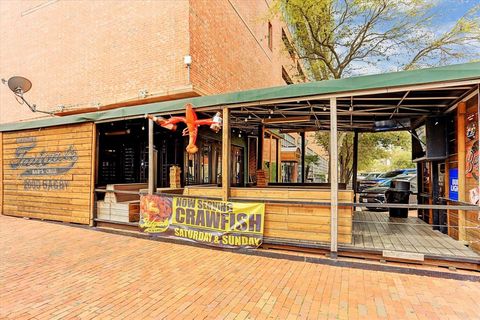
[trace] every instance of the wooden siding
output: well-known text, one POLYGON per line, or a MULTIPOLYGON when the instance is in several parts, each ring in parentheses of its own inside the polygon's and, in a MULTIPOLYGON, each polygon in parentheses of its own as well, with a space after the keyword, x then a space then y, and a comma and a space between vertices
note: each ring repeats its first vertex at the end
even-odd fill
POLYGON ((92 203, 94 151, 95 147, 95 128, 93 123, 86 123, 82 124, 62 126, 11 132, 6 132, 1 135, 2 155, 0 162, 3 174, 1 192, 2 213, 8 215, 87 224, 91 222, 92 203), (40 157, 43 151, 51 157, 67 155, 66 151, 70 148, 72 157, 67 160, 58 159, 52 163, 43 164, 43 169, 49 171, 45 173, 39 172, 29 174, 27 170, 43 170, 37 165, 21 165, 13 168, 12 163, 19 161, 18 147, 32 146, 26 153, 26 157, 40 157), (65 167, 65 172, 54 172, 59 168, 65 167), (28 188, 33 184, 36 188, 28 188))
MULTIPOLYGON (((459 238, 458 225, 459 221, 458 217, 459 213, 459 211, 454 209, 449 209, 447 210, 448 218, 448 235, 452 237, 453 239, 458 240, 459 238)), ((458 169, 458 158, 456 154, 451 156, 450 156, 448 160, 448 167, 449 169, 456 168, 458 169)), ((446 180, 446 192, 450 191, 449 190, 448 180, 446 180)), ((453 205, 457 204, 456 203, 456 202, 449 201, 448 204, 453 205)))
MULTIPOLYGON (((465 211, 465 231, 466 239, 469 243, 471 247, 478 252, 480 252, 480 231, 479 227, 480 221, 480 213, 477 211, 465 211)), ((470 202, 470 190, 474 189, 479 187, 479 183, 478 178, 473 175, 465 177, 465 198, 466 202, 470 202)), ((467 116, 475 113, 478 118, 478 95, 467 101, 467 116)), ((478 119, 477 122, 477 126, 476 135, 474 139, 466 139, 466 143, 465 148, 467 152, 465 157, 468 157, 468 153, 473 146, 474 143, 478 143, 479 136, 478 119)), ((477 158, 477 166, 479 163, 477 158)), ((478 168, 477 171, 478 174, 478 168)))
MULTIPOLYGON (((315 201, 320 202, 330 202, 330 191, 326 189, 263 188, 232 188, 231 191, 232 202, 236 198, 242 199, 281 200, 285 200, 285 203, 267 203, 265 207, 265 221, 264 236, 274 238, 289 239, 297 241, 324 242, 330 242, 330 207, 310 204, 301 204, 287 203, 292 201, 311 202, 315 201)), ((348 244, 352 243, 352 225, 353 207, 339 207, 338 214, 338 239, 339 243, 348 244)), ((184 189, 184 195, 197 196, 214 197, 219 198, 221 194, 221 188, 217 187, 197 187, 189 186, 184 189)), ((353 202, 353 191, 339 191, 339 202, 353 202)))

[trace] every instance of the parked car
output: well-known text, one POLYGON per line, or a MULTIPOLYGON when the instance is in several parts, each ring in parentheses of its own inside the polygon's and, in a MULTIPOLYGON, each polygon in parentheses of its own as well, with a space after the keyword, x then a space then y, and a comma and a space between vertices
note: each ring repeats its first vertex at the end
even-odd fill
POLYGON ((363 180, 367 180, 376 178, 382 174, 381 172, 369 172, 365 173, 362 173, 357 176, 357 179, 358 181, 363 180))
POLYGON ((416 174, 416 169, 397 169, 399 170, 395 170, 384 173, 375 178, 371 179, 367 179, 359 181, 357 189, 358 192, 361 192, 367 188, 373 187, 378 185, 383 182, 390 180, 400 175, 405 174, 416 174))
MULTIPOLYGON (((385 203, 385 193, 390 187, 391 181, 396 180, 394 181, 401 180, 410 182, 410 190, 412 194, 417 193, 417 178, 416 174, 403 174, 392 178, 386 179, 380 183, 376 186, 364 189, 359 195, 359 202, 364 203, 385 203)), ((387 210, 384 208, 380 208, 370 207, 366 208, 373 211, 377 210, 382 211, 387 210)))

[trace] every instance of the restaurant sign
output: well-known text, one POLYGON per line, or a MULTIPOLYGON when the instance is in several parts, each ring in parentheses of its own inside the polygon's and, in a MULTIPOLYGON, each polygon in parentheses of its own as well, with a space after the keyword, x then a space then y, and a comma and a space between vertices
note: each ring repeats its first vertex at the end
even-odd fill
POLYGON ((257 248, 261 245, 263 238, 265 205, 261 203, 251 203, 233 202, 163 195, 142 195, 140 206, 140 227, 144 229, 144 232, 164 237, 180 239, 223 248, 257 248))
POLYGON ((468 177, 472 177, 476 180, 478 181, 479 179, 479 140, 475 140, 471 145, 467 147, 466 158, 466 176, 468 177))
POLYGON ((21 171, 19 175, 23 178, 24 190, 62 190, 67 188, 69 181, 64 179, 52 178, 54 176, 59 176, 65 174, 74 167, 78 160, 78 154, 74 145, 67 146, 65 150, 48 151, 42 150, 36 153, 37 143, 36 137, 28 137, 24 138, 17 138, 16 143, 20 145, 15 149, 14 159, 10 162, 10 168, 21 171))

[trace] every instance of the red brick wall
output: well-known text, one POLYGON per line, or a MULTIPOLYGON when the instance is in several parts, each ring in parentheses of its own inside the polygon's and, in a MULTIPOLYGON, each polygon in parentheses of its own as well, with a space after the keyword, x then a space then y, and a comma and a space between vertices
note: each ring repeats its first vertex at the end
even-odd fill
POLYGON ((267 2, 260 0, 191 0, 190 15, 190 23, 192 66, 192 81, 195 87, 207 94, 211 94, 286 84, 282 81, 280 55, 286 53, 281 48, 281 24, 277 21, 272 21, 273 33, 273 51, 268 47, 267 32, 268 34, 267 2))
MULTIPOLYGON (((0 1, 0 63, 1 77, 8 79, 11 75, 23 75, 33 82, 32 90, 24 96, 41 108, 51 110, 58 105, 89 107, 99 104, 104 105, 137 98, 139 90, 146 89, 152 94, 187 85, 187 72, 183 62, 183 56, 189 53, 188 28, 188 0, 136 1, 57 1, 41 8, 36 7, 48 1, 0 1)), ((8 87, 0 86, 0 122, 8 122, 34 116, 26 107, 19 107, 8 87)))
MULTIPOLYGON (((267 40, 268 22, 267 16, 268 6, 266 0, 175 0, 141 1, 64 1, 50 2, 43 0, 30 1, 0 1, 0 76, 7 79, 14 75, 22 75, 31 80, 34 86, 25 96, 27 100, 38 105, 39 109, 54 110, 61 104, 70 109, 109 105, 121 102, 139 100, 139 90, 146 89, 149 94, 148 98, 165 95, 169 91, 195 89, 204 94, 211 94, 284 84, 281 74, 282 62, 289 63, 281 38, 281 22, 272 20, 273 50, 269 49, 267 40), (183 57, 190 53, 193 59, 190 85, 183 57)), ((39 116, 30 112, 25 106, 19 106, 7 87, 0 85, 0 123, 9 122, 39 116)))

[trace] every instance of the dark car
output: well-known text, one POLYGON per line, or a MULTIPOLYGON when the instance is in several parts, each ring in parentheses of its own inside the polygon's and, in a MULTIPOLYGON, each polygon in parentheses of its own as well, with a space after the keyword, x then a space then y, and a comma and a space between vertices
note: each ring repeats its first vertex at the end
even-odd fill
POLYGON ((395 170, 384 173, 377 177, 373 179, 367 179, 359 181, 358 183, 357 192, 361 192, 367 188, 370 188, 378 185, 386 181, 389 181, 394 178, 400 175, 411 174, 416 174, 416 169, 397 169, 399 170, 395 170))
MULTIPOLYGON (((381 204, 385 203, 385 193, 390 186, 391 179, 387 179, 376 186, 372 187, 365 188, 359 195, 359 202, 364 203, 377 203, 381 204)), ((368 209, 373 211, 377 210, 381 211, 386 209, 384 208, 368 207, 368 209)))
POLYGON ((359 173, 359 176, 358 174, 357 179, 358 181, 363 180, 368 180, 376 178, 384 173, 378 172, 369 172, 367 173, 359 173))
MULTIPOLYGON (((392 180, 402 180, 410 182, 410 190, 412 193, 416 193, 416 174, 412 175, 413 174, 403 175, 404 174, 391 178, 387 179, 376 186, 364 189, 359 195, 359 202, 364 203, 377 203, 381 204, 385 203, 386 198, 385 193, 390 187, 392 180)), ((374 210, 384 211, 387 209, 385 208, 368 207, 369 210, 376 211, 374 210)))

